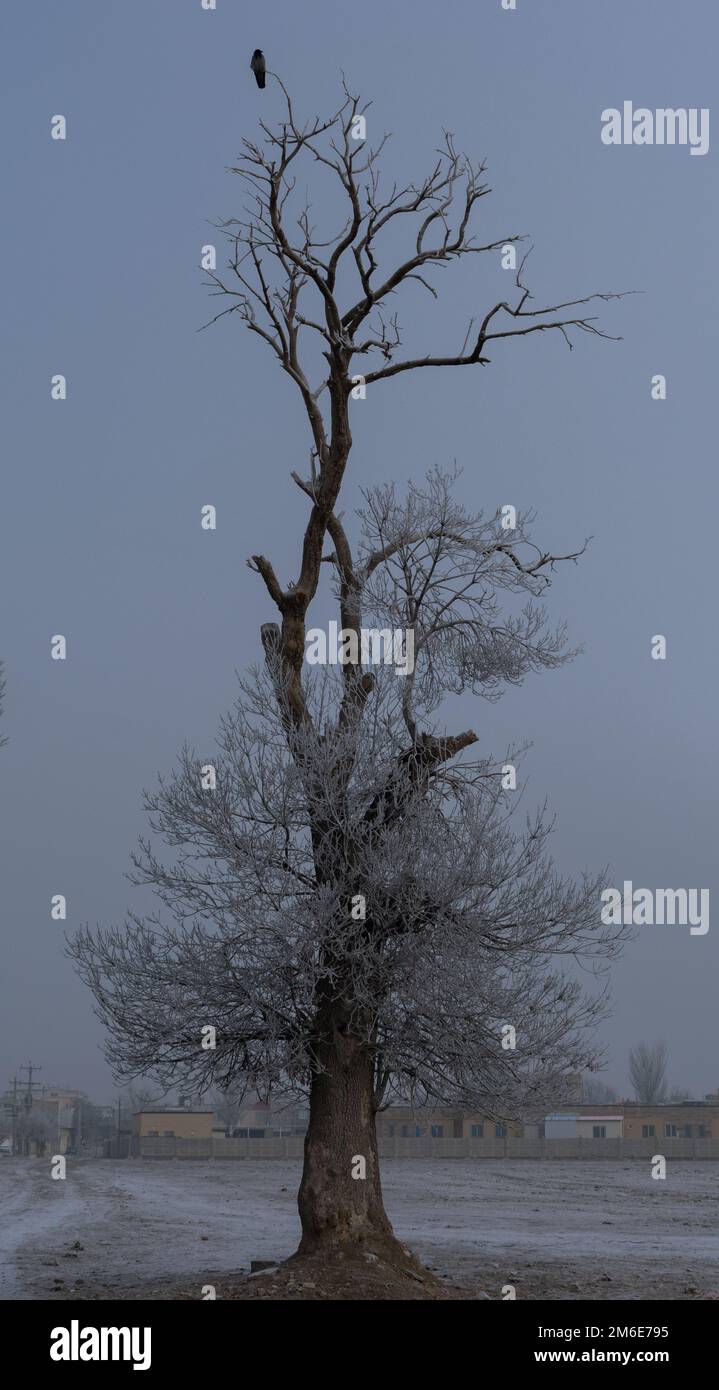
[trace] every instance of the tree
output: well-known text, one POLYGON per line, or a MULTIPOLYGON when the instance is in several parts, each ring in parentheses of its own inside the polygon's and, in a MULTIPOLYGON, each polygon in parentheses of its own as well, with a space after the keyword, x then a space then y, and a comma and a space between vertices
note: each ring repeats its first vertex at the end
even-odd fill
POLYGON ((261 121, 264 143, 246 142, 238 172, 251 196, 248 215, 221 223, 230 245, 230 280, 211 272, 212 289, 232 302, 214 318, 236 313, 265 344, 300 393, 310 431, 310 476, 291 475, 310 503, 297 579, 282 583, 271 560, 258 553, 247 563, 262 579, 280 621, 262 624, 264 666, 243 679, 235 706, 223 720, 211 760, 185 747, 175 772, 145 797, 151 832, 134 856, 134 882, 154 887, 162 907, 145 919, 132 914, 121 927, 81 932, 70 948, 108 1030, 108 1055, 118 1075, 151 1074, 162 1082, 233 1088, 240 1076, 260 1094, 309 1090, 310 1114, 299 1199, 302 1258, 370 1251, 402 1269, 412 1260, 393 1235, 381 1198, 375 1112, 393 1096, 470 1107, 507 1119, 561 1098, 569 1073, 595 1062, 591 1032, 607 1005, 605 988, 588 997, 560 958, 590 959, 598 973, 620 945, 622 930, 600 924, 598 877, 565 880, 546 852, 552 824, 543 808, 518 824, 518 792, 506 790, 507 763, 476 752, 475 731, 447 732, 438 716, 445 696, 467 692, 491 701, 531 672, 556 668, 571 657, 563 627, 550 629, 542 600, 556 566, 582 554, 554 555, 534 542, 529 512, 511 518, 468 511, 454 498, 454 475, 436 469, 401 498, 392 485, 366 487, 353 538, 336 505, 352 446, 352 400, 403 372, 489 364, 488 349, 509 339, 556 332, 571 346, 572 330, 607 337, 583 308, 602 293, 534 310, 519 261, 514 294, 470 320, 460 351, 400 356, 401 324, 388 299, 417 285, 436 297, 432 271, 518 242, 516 235, 477 244, 469 225, 489 186, 447 133, 428 177, 381 192, 379 152, 352 138, 366 109, 347 89, 335 115, 300 127, 282 82, 287 115, 276 131, 261 121), (306 664, 307 617, 325 565, 332 582, 347 660, 317 669, 306 664), (302 160, 335 182, 348 210, 341 230, 328 238, 315 231, 309 205, 293 202, 302 160), (398 676, 359 641, 365 618, 375 632, 400 630, 414 667, 398 676), (383 243, 391 250, 411 226, 409 255, 383 268, 383 243), (365 1159, 366 1178, 352 1178, 357 1156, 365 1159))
POLYGON ((638 1101, 643 1104, 656 1104, 666 1101, 666 1092, 667 1048, 665 1042, 659 1040, 651 1044, 642 1041, 629 1053, 629 1070, 631 1083, 638 1101))
POLYGON ((133 1076, 134 1083, 127 1086, 121 1094, 119 1104, 119 1121, 121 1129, 132 1130, 134 1125, 134 1116, 137 1111, 160 1103, 163 1097, 157 1093, 157 1089, 148 1085, 144 1077, 135 1072, 133 1076))
POLYGON ((16 1140, 19 1152, 29 1155, 31 1143, 35 1145, 38 1155, 42 1156, 46 1150, 56 1144, 58 1134, 56 1114, 36 1103, 22 1106, 18 1111, 16 1125, 16 1140))
POLYGON ((681 1086, 676 1086, 670 1090, 667 1098, 669 1102, 679 1103, 692 1100, 693 1098, 691 1091, 685 1087, 681 1086))
MULTIPOLYGON (((4 663, 0 662, 0 716, 3 716, 5 700, 6 680, 4 668, 4 663)), ((7 743, 7 737, 0 735, 0 747, 7 743)))
POLYGON ((582 1087, 583 1099, 584 1103, 615 1103, 619 1099, 616 1091, 610 1086, 598 1079, 589 1077, 584 1079, 582 1087))
POLYGON ((103 1143, 114 1136, 116 1128, 116 1122, 113 1106, 99 1106, 90 1100, 86 1095, 82 1095, 78 1101, 80 1116, 80 1130, 82 1149, 91 1149, 94 1153, 101 1152, 103 1143))
POLYGON ((215 1112, 227 1132, 231 1135, 232 1131, 237 1125, 242 1108, 243 1094, 243 1089, 238 1087, 230 1089, 216 1089, 212 1096, 212 1101, 215 1112))

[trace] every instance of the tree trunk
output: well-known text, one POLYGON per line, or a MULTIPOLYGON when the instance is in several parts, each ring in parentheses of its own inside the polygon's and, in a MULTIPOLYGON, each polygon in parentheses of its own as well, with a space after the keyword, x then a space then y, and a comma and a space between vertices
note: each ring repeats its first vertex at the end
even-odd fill
POLYGON ((317 1052, 323 1069, 313 1076, 310 1094, 310 1117, 304 1152, 304 1170, 297 1200, 303 1229, 298 1256, 343 1253, 349 1256, 367 1251, 392 1262, 407 1263, 408 1255, 395 1237, 383 1206, 376 1135, 372 1058, 365 1045, 342 1029, 342 1023, 335 1018, 331 1024, 331 1032, 317 1052), (366 1175, 352 1177, 353 1172, 366 1175))

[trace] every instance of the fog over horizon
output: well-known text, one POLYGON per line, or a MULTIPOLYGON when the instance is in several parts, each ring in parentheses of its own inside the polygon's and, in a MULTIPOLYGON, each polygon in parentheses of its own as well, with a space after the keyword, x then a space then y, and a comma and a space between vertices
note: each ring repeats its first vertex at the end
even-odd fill
MULTIPOLYGON (((498 0, 390 7, 372 0, 344 15, 314 0, 281 0, 252 19, 232 4, 75 0, 71 10, 29 2, 5 15, 3 106, 6 133, 5 446, 0 651, 8 682, 1 730, 3 937, 1 982, 0 1089, 31 1058, 40 1083, 84 1088, 98 1102, 115 1094, 91 997, 64 953, 64 931, 120 921, 143 897, 125 878, 136 837, 147 830, 141 792, 172 767, 183 742, 210 753, 219 717, 234 703, 238 674, 262 660, 259 625, 276 617, 261 580, 244 563, 257 550, 270 556, 283 583, 294 574, 307 503, 289 476, 307 470, 309 438, 298 395, 265 346, 233 316, 197 332, 223 306, 204 289, 199 248, 220 238, 209 223, 239 213, 246 199, 232 166, 243 138, 282 115, 277 89, 258 90, 247 65, 257 45, 288 87, 302 119, 337 109, 341 75, 368 100, 372 133, 392 131, 383 159, 387 182, 423 175, 446 128, 466 153, 487 160, 491 195, 481 201, 476 227, 484 240, 525 233, 533 250, 525 271, 538 307, 597 291, 642 291, 598 306, 601 326, 621 342, 576 334, 571 353, 558 333, 491 345, 491 366, 408 374, 374 386, 352 414, 354 445, 342 501, 347 526, 368 485, 421 479, 433 466, 462 468, 456 491, 467 507, 491 515, 505 503, 536 511, 533 536, 544 549, 566 554, 592 538, 578 565, 559 566, 545 602, 583 652, 568 666, 530 678, 495 705, 465 697, 447 702, 442 718, 477 730, 482 756, 526 743, 527 810, 546 800, 557 821, 552 850, 563 874, 607 868, 609 885, 709 890, 717 913, 702 936, 681 925, 640 926, 611 970, 613 1009, 600 1034, 608 1055, 601 1079, 629 1097, 628 1050, 642 1040, 667 1042, 669 1083, 700 1097, 719 1090, 716 994, 719 923, 716 797, 717 640, 708 599, 715 585, 717 284, 711 281, 719 206, 715 150, 603 145, 600 113, 631 98, 635 106, 709 108, 714 90, 719 17, 710 0, 681 5, 560 0, 503 11, 498 0), (67 922, 50 919, 51 895, 67 896, 67 922), (50 378, 67 375, 67 401, 50 400, 50 378), (67 661, 50 660, 50 638, 67 636, 67 661), (67 140, 49 138, 54 113, 67 117, 67 140), (217 531, 200 528, 202 505, 217 507, 217 531), (666 376, 667 400, 651 399, 654 375, 666 376), (651 659, 654 635, 666 636, 667 660, 651 659)), ((402 303, 405 344, 415 352, 459 351, 469 318, 510 288, 497 256, 480 256, 441 271, 436 301, 419 288, 402 303)), ((329 617, 327 584, 309 614, 316 627, 329 617)), ((336 218, 318 190, 317 217, 334 233, 336 218)))

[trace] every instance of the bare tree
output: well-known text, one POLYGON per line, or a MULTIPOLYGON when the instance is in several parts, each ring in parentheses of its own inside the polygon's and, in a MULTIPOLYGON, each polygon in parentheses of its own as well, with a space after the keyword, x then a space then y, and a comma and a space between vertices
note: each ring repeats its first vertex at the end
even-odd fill
POLYGON ((112 1138, 115 1132, 115 1119, 113 1106, 100 1106, 91 1101, 86 1095, 81 1095, 78 1101, 80 1116, 80 1131, 82 1148, 91 1150, 95 1154, 101 1153, 104 1142, 112 1138))
MULTIPOLYGON (((4 663, 0 662, 0 718, 4 712, 6 681, 4 663)), ((0 735, 0 747, 7 743, 7 737, 0 735)))
POLYGON ((693 1098, 691 1091, 685 1087, 680 1085, 671 1088, 667 1098, 669 1102, 679 1103, 686 1101, 691 1101, 693 1098))
POLYGON ((642 1041, 629 1053, 629 1071, 631 1083, 639 1102, 645 1104, 663 1103, 666 1099, 667 1048, 664 1041, 659 1040, 651 1044, 642 1041))
POLYGON ((607 1004, 603 985, 587 996, 562 958, 590 960, 598 974, 619 946, 621 931, 599 922, 599 878, 563 879, 546 853, 551 824, 544 807, 521 823, 502 769, 521 755, 478 756, 475 731, 447 732, 438 715, 446 695, 470 692, 490 701, 531 672, 555 668, 571 657, 563 628, 550 629, 541 600, 558 563, 576 560, 584 547, 559 557, 535 543, 530 513, 506 530, 501 517, 468 512, 454 499, 453 476, 436 470, 400 498, 392 485, 366 489, 353 536, 336 507, 351 448, 352 393, 424 367, 487 366, 492 345, 515 337, 556 332, 570 345, 573 330, 606 337, 585 306, 608 293, 534 309, 520 260, 513 299, 493 303, 469 321, 460 350, 402 355, 397 294, 418 287, 437 297, 432 274, 463 258, 495 252, 518 236, 476 240, 469 225, 490 188, 448 133, 426 178, 382 191, 377 146, 354 141, 362 103, 348 91, 334 115, 300 127, 282 82, 287 114, 277 130, 262 122, 263 143, 246 142, 237 170, 250 194, 246 216, 222 223, 231 247, 229 278, 211 274, 212 289, 231 301, 216 317, 236 313, 268 347, 299 392, 311 432, 309 474, 291 474, 310 504, 297 577, 286 582, 263 554, 250 559, 280 617, 260 628, 266 663, 245 678, 209 761, 186 747, 175 772, 145 798, 152 832, 134 856, 134 880, 157 890, 160 911, 104 931, 83 930, 70 947, 109 1031, 108 1053, 117 1073, 231 1089, 239 1075, 259 1093, 309 1091, 310 1115, 299 1201, 303 1257, 369 1250, 404 1268, 411 1259, 394 1237, 382 1203, 375 1129, 375 1110, 393 1096, 470 1107, 507 1119, 561 1097, 570 1072, 595 1064, 592 1030, 607 1004), (379 630, 400 629, 414 641, 415 668, 404 676, 371 664, 358 641, 338 666, 314 671, 304 662, 308 611, 326 565, 344 634, 360 635, 365 618, 379 630), (295 193, 303 163, 336 185, 347 209, 339 231, 321 234, 295 193), (384 266, 406 230, 410 253, 384 266), (366 1180, 352 1178, 356 1158, 366 1161, 366 1180), (506 1024, 516 1028, 515 1046, 507 1046, 506 1024))
POLYGON ((619 1098, 615 1089, 597 1078, 589 1077, 583 1079, 582 1088, 582 1095, 584 1103, 616 1103, 619 1098))
POLYGON ((244 1093, 241 1087, 214 1090, 211 1099, 215 1112, 227 1131, 231 1134, 238 1122, 241 1113, 244 1093))
POLYGON ((135 1112, 156 1105, 163 1099, 163 1095, 158 1093, 157 1089, 150 1086, 141 1074, 134 1072, 133 1077, 134 1084, 127 1085, 120 1095, 119 1110, 120 1127, 129 1131, 133 1128, 135 1112))
POLYGON ((21 1107, 18 1112, 16 1124, 16 1140, 19 1149, 24 1155, 29 1155, 31 1143, 36 1146, 37 1153, 41 1156, 57 1142, 58 1132, 56 1115, 38 1103, 21 1107))

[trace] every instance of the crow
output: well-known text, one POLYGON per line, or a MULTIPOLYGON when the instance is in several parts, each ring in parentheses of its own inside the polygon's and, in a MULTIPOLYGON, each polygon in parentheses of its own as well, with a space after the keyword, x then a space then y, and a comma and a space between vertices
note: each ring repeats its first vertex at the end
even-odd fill
POLYGON ((265 78, 266 68, 265 57, 260 49, 256 49, 253 53, 250 66, 255 76, 259 88, 265 89, 265 78))

